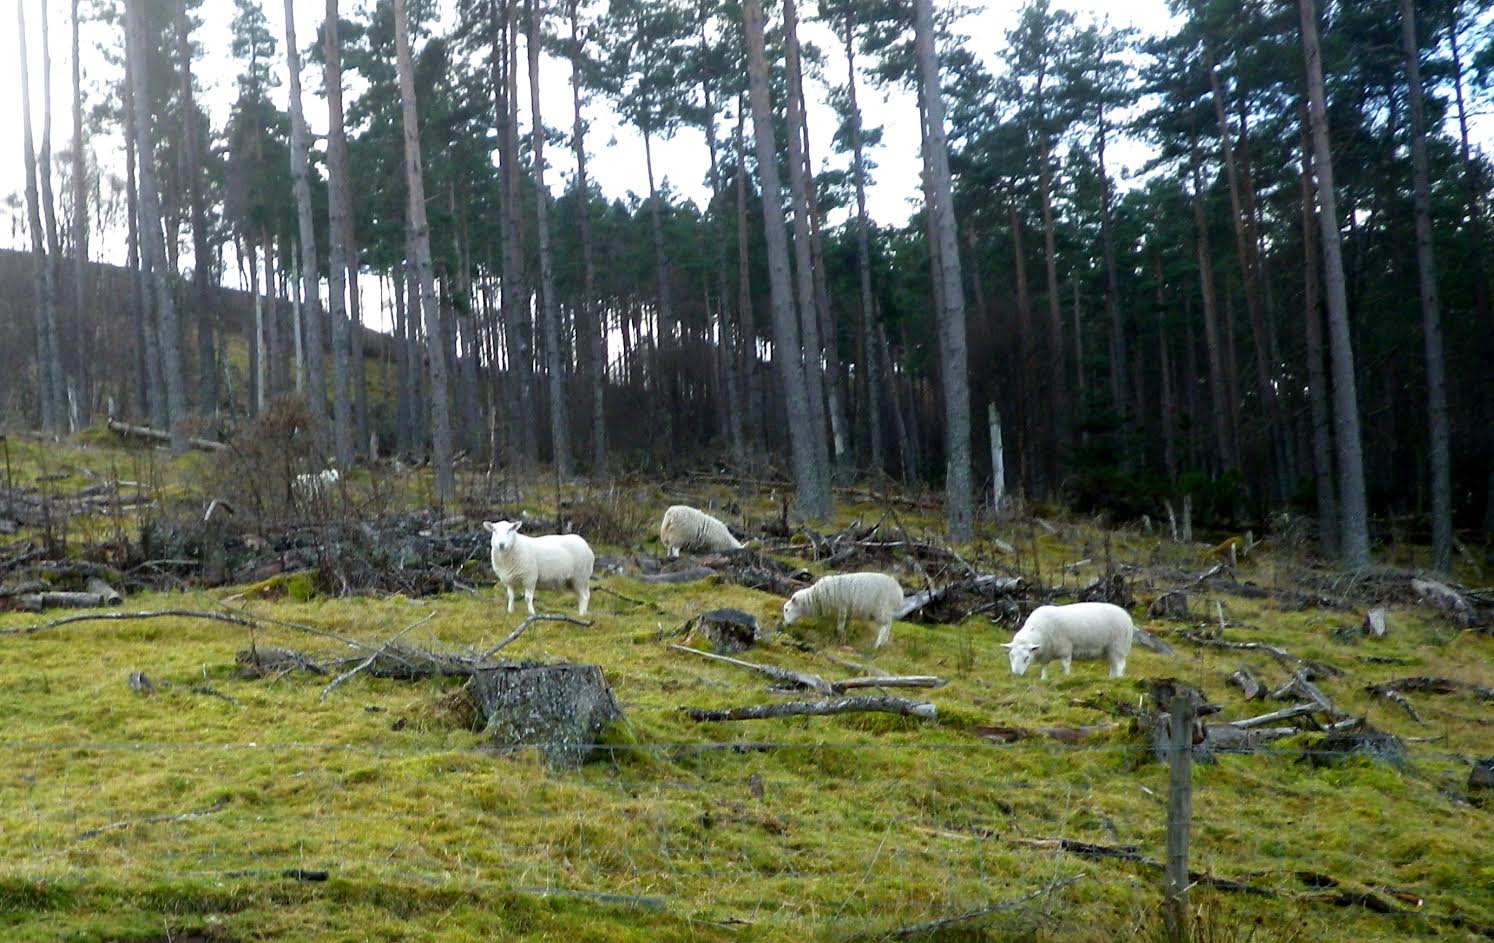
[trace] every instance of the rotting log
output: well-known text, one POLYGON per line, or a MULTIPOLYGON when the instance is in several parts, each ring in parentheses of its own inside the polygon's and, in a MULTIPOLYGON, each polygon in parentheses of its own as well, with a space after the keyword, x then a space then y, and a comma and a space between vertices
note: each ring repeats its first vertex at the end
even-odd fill
POLYGON ((858 712, 883 712, 929 719, 937 719, 937 711, 933 703, 917 702, 890 696, 855 696, 814 701, 802 701, 719 709, 684 708, 686 715, 694 721, 731 721, 763 719, 792 716, 820 716, 858 712))
POLYGON ((475 670, 469 686, 493 748, 505 752, 528 746, 535 746, 547 765, 557 769, 578 767, 590 757, 604 728, 622 716, 599 665, 561 663, 548 665, 515 665, 475 670))
POLYGON ((1227 677, 1227 682, 1239 687, 1246 701, 1258 699, 1263 693, 1263 688, 1247 667, 1242 666, 1227 677))
POLYGON ((1228 726, 1242 730, 1255 728, 1310 714, 1321 709, 1318 704, 1304 703, 1292 707, 1253 717, 1230 722, 1228 726))
MULTIPOLYGON (((127 424, 111 418, 106 424, 109 430, 128 437, 142 438, 168 444, 172 441, 170 433, 146 427, 127 424)), ((190 436, 187 441, 190 446, 199 450, 218 451, 228 448, 225 443, 190 436)))
POLYGON ((696 566, 683 570, 674 572, 645 575, 638 578, 640 582, 651 584, 682 584, 702 580, 717 575, 715 570, 706 566, 696 566))

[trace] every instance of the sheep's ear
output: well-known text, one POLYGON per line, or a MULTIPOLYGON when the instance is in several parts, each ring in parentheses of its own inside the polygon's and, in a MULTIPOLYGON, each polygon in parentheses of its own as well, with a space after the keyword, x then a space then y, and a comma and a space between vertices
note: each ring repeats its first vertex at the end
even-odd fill
POLYGON ((523 521, 517 521, 512 523, 510 529, 515 532, 519 531, 523 524, 523 521))
POLYGON ((491 533, 495 533, 497 530, 497 525, 493 522, 484 521, 483 526, 485 530, 491 533))
POLYGON ((1011 642, 1007 642, 1005 643, 1000 643, 1001 647, 1009 650, 1015 648, 1015 643, 1011 642))

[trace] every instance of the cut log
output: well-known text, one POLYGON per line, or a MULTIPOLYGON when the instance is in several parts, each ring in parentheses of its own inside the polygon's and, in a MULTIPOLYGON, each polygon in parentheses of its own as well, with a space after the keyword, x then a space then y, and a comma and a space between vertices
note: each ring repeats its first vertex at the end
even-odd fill
POLYGON ((1382 608, 1374 608, 1367 612, 1363 625, 1363 629, 1366 635, 1375 638, 1384 638, 1388 630, 1386 609, 1382 608))
MULTIPOLYGON (((110 418, 107 424, 109 430, 128 437, 142 438, 157 442, 170 444, 172 436, 167 432, 146 427, 127 424, 110 418)), ((199 450, 218 451, 228 447, 223 443, 196 437, 190 437, 186 440, 190 446, 199 450)))
POLYGON ((1440 582, 1413 578, 1410 582, 1412 588, 1421 599, 1450 614, 1462 625, 1471 625, 1474 619, 1473 607, 1463 595, 1449 586, 1440 582))
POLYGON ((556 769, 577 767, 591 756, 602 729, 622 716, 598 665, 562 663, 549 665, 517 665, 475 670, 469 686, 494 748, 506 752, 528 746, 536 747, 547 765, 556 769))
POLYGON ((1232 724, 1206 725, 1205 741, 1210 744, 1214 752, 1243 753, 1255 753, 1272 741, 1296 735, 1301 732, 1298 728, 1292 727, 1256 728, 1242 729, 1232 724))
POLYGON ((20 597, 21 607, 34 611, 50 608, 98 608, 118 604, 122 601, 118 594, 111 590, 110 593, 66 591, 50 591, 31 594, 20 597))
POLYGON ((123 596, 101 578, 95 576, 88 579, 85 588, 87 592, 94 593, 105 600, 105 605, 117 605, 123 602, 123 596))
POLYGON ((1318 705, 1311 703, 1304 703, 1270 713, 1231 722, 1228 726, 1242 730, 1260 727, 1301 716, 1308 715, 1320 709, 1318 705))
POLYGON ((244 676, 253 678, 297 670, 317 675, 326 675, 326 669, 303 653, 287 648, 271 646, 257 646, 236 652, 235 661, 244 676))
POLYGON ((815 701, 802 701, 719 709, 685 708, 686 715, 696 721, 730 721, 762 719, 791 716, 818 716, 856 712, 883 712, 936 720, 937 712, 933 703, 917 702, 890 696, 856 696, 815 701))
POLYGON ((1188 606, 1188 596, 1185 590, 1172 590, 1156 597, 1149 606, 1147 612, 1147 618, 1151 619, 1168 618, 1186 620, 1190 618, 1188 606))
POLYGON ((850 678, 831 682, 831 688, 837 692, 862 688, 940 688, 947 684, 947 680, 934 676, 889 676, 887 675, 850 678))
POLYGON ((1228 682, 1240 688, 1245 700, 1254 700, 1262 696, 1263 688, 1247 667, 1242 666, 1227 677, 1228 682))
POLYGON ((683 635, 687 633, 709 645, 711 652, 722 655, 735 654, 753 646, 761 639, 761 630, 755 617, 740 610, 727 608, 708 611, 693 619, 680 628, 683 635))
POLYGON ((1134 642, 1149 650, 1167 657, 1174 657, 1176 652, 1164 641, 1141 627, 1137 626, 1134 630, 1133 637, 1134 642))
POLYGON ((1317 705, 1318 709, 1335 720, 1345 719, 1349 716, 1336 708, 1330 699, 1308 679, 1306 670, 1299 666, 1294 672, 1291 680, 1271 694, 1271 699, 1278 700, 1306 699, 1317 705))

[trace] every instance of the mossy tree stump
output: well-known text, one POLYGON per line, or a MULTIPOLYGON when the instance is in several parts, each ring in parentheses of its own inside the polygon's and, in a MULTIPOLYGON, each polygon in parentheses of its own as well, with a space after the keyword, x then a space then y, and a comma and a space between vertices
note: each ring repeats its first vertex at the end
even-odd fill
POLYGON ((558 769, 579 767, 591 754, 599 734, 608 724, 622 716, 599 666, 561 662, 553 665, 517 664, 477 670, 472 674, 471 689, 475 703, 494 747, 504 752, 531 745, 537 748, 548 766, 558 769))

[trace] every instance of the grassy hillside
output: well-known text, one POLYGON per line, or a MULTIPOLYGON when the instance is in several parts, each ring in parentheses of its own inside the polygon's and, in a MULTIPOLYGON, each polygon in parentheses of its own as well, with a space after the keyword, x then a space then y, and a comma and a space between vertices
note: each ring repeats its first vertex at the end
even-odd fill
MULTIPOLYGON (((1223 679, 1243 664, 1272 689, 1290 674, 1270 653, 1201 647, 1180 637, 1191 621, 1148 621, 1177 651, 1172 659, 1134 648, 1126 678, 1110 680, 1095 662, 1050 682, 1011 675, 1000 647, 1012 630, 984 611, 953 625, 895 624, 891 644, 872 654, 866 627, 841 647, 828 626, 793 626, 740 657, 835 678, 860 673, 836 662, 864 662, 893 673, 938 674, 950 683, 924 695, 939 708, 936 722, 875 714, 700 725, 680 710, 788 700, 755 674, 671 651, 672 630, 706 609, 734 605, 775 628, 782 598, 713 579, 677 586, 642 583, 633 568, 598 578, 590 627, 539 622, 502 654, 519 659, 601 665, 627 718, 608 730, 603 755, 576 772, 548 771, 531 751, 497 754, 473 723, 460 681, 405 682, 355 675, 323 698, 327 675, 242 676, 234 655, 250 646, 287 646, 330 660, 350 651, 331 639, 283 626, 255 630, 199 619, 84 622, 30 634, 0 634, 0 747, 7 758, 0 785, 0 933, 6 940, 833 940, 888 937, 898 929, 1025 897, 1076 875, 1065 887, 935 932, 933 939, 1114 940, 1158 937, 1161 875, 1142 863, 1065 852, 1056 838, 1162 856, 1167 776, 1123 713, 1144 700, 1148 679, 1176 677, 1201 686, 1228 721, 1287 705, 1247 701, 1223 679), (991 727, 1019 728, 1035 736, 993 743, 991 727), (1100 727, 1068 743, 1041 730, 1100 727), (132 692, 131 673, 144 672, 156 693, 132 692)), ((1444 676, 1494 689, 1494 639, 1405 600, 1390 603, 1388 637, 1335 643, 1332 632, 1364 615, 1351 581, 1311 568, 1298 547, 1270 539, 1229 575, 1194 588, 1191 620, 1206 628, 1225 616, 1224 640, 1267 642, 1344 672, 1317 684, 1339 707, 1405 739, 1410 762, 1399 768, 1360 758, 1316 764, 1311 731, 1194 769, 1193 867, 1260 892, 1193 891, 1209 939, 1465 939, 1494 924, 1494 813, 1461 802, 1470 757, 1494 755, 1494 705, 1469 693, 1408 695, 1423 723, 1363 687, 1410 675, 1444 676)), ((137 593, 124 608, 245 612, 377 644, 423 618, 401 641, 443 651, 482 650, 507 634, 523 615, 503 612, 501 587, 431 597, 257 598, 240 587, 137 593)), ((1017 572, 1055 587, 1062 602, 1107 566, 1126 574, 1142 620, 1146 601, 1214 564, 1206 548, 1056 516, 982 525, 978 544, 956 549, 979 568, 1017 572)), ((741 509, 726 520, 760 524, 777 516, 771 495, 749 487, 623 484, 609 492, 575 491, 572 509, 597 501, 641 523, 633 537, 596 547, 620 560, 660 552, 652 532, 662 508, 681 497, 741 509)), ((154 467, 162 491, 189 490, 197 469, 78 443, 63 451, 27 446, 14 474, 31 481, 48 469, 154 467)), ((492 518, 555 507, 541 487, 468 511, 492 518)), ((939 509, 899 507, 897 522, 916 538, 935 532, 939 509)), ((829 531, 884 519, 885 507, 844 503, 829 531)), ((822 573, 804 539, 777 555, 822 573)), ((40 615, 1 613, 0 630, 34 625, 40 615)), ((573 597, 549 591, 540 608, 574 612, 573 597)), ((909 588, 920 580, 904 560, 892 569, 909 588)))

